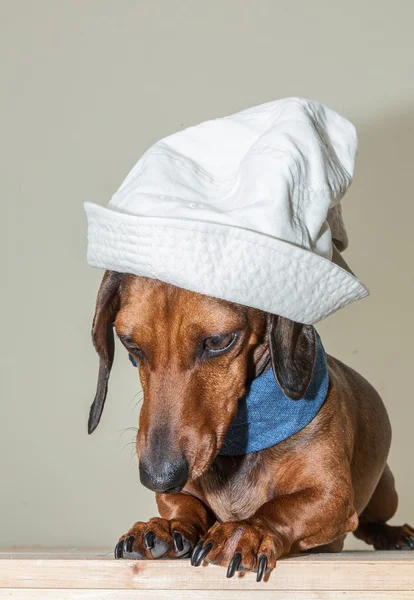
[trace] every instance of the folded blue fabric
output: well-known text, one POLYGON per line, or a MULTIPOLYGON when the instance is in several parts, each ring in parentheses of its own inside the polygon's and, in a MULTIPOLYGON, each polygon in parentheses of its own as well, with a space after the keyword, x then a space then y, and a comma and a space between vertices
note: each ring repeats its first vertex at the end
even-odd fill
POLYGON ((219 455, 241 455, 262 450, 279 443, 294 435, 308 425, 317 415, 327 396, 329 381, 326 356, 320 337, 316 333, 317 347, 315 365, 311 381, 303 398, 297 401, 290 400, 280 388, 271 369, 252 381, 249 391, 244 397, 240 399, 238 411, 228 430, 223 444, 220 450, 219 455))

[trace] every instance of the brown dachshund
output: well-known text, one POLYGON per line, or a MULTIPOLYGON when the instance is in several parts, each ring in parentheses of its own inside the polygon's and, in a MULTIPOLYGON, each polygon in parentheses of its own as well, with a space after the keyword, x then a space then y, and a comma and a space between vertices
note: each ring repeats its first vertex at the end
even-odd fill
POLYGON ((128 352, 137 360, 144 396, 136 442, 141 482, 155 492, 161 518, 136 523, 118 542, 114 556, 143 559, 191 557, 193 565, 198 566, 203 561, 226 566, 229 578, 238 570, 255 570, 259 582, 265 572, 274 568, 279 557, 304 551, 340 551, 348 531, 378 549, 414 549, 414 529, 409 526, 391 526, 386 523, 396 512, 398 499, 392 474, 386 462, 391 438, 391 429, 385 408, 378 394, 362 376, 336 359, 328 356, 329 388, 326 399, 316 417, 304 429, 282 442, 264 450, 234 457, 218 455, 223 440, 249 382, 271 367, 283 392, 294 401, 302 397, 310 381, 315 359, 315 331, 312 326, 299 324, 261 311, 187 291, 152 279, 107 271, 99 290, 92 334, 95 347, 101 357, 97 393, 90 412, 89 433, 98 425, 103 408, 114 354, 113 327, 128 352))

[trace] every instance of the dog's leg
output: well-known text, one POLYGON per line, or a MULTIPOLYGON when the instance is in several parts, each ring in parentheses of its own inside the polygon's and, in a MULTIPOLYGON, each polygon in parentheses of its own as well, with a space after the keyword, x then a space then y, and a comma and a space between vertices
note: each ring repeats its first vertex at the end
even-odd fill
POLYGON ((215 521, 214 517, 202 502, 195 497, 182 493, 175 494, 157 494, 156 498, 161 518, 153 518, 147 522, 138 522, 124 535, 120 539, 115 549, 115 558, 144 559, 173 558, 184 558, 189 556, 198 541, 215 521))
POLYGON ((326 485, 322 487, 308 489, 274 499, 265 504, 251 517, 242 521, 216 523, 206 534, 203 545, 198 544, 192 555, 192 564, 199 566, 203 559, 214 564, 228 566, 227 577, 233 576, 236 570, 248 570, 257 571, 257 581, 261 580, 265 571, 275 568, 277 559, 284 555, 303 551, 318 546, 331 543, 335 540, 356 529, 359 521, 353 505, 353 493, 350 481, 345 481, 346 477, 338 477, 339 484, 326 485))
POLYGON ((346 535, 344 535, 339 538, 328 544, 323 545, 312 548, 307 551, 309 553, 338 553, 342 551, 344 546, 346 535))
POLYGON ((414 550, 414 528, 408 525, 398 526, 390 526, 386 522, 393 517, 397 509, 398 501, 398 497, 394 485, 394 478, 387 464, 367 507, 361 512, 358 529, 353 534, 358 538, 373 546, 378 550, 405 550, 409 549, 414 550))

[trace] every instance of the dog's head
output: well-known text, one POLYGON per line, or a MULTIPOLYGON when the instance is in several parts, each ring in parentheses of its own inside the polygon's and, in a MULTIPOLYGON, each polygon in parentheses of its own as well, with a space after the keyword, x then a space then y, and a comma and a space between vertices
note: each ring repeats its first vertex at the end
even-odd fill
POLYGON ((142 483, 156 492, 177 492, 183 488, 188 479, 195 479, 209 467, 217 455, 228 428, 237 411, 238 401, 243 395, 249 382, 271 365, 279 385, 292 400, 302 398, 309 384, 315 359, 316 344, 314 328, 251 308, 188 291, 156 280, 107 271, 99 289, 92 332, 93 341, 100 358, 100 364, 96 396, 91 408, 88 427, 91 434, 97 426, 103 410, 114 353, 114 328, 125 349, 137 360, 144 397, 140 418, 137 445, 142 483))

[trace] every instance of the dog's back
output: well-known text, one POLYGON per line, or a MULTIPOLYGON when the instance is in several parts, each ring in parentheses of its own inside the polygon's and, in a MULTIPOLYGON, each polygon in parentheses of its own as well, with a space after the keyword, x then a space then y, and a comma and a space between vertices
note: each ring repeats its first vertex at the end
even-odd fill
POLYGON ((387 412, 383 402, 377 391, 361 374, 334 357, 328 355, 328 361, 331 385, 335 388, 337 418, 339 418, 342 412, 345 432, 346 423, 351 421, 352 425, 349 429, 353 437, 351 464, 351 471, 355 497, 355 507, 359 515, 368 503, 384 470, 391 442, 391 427, 387 412))

